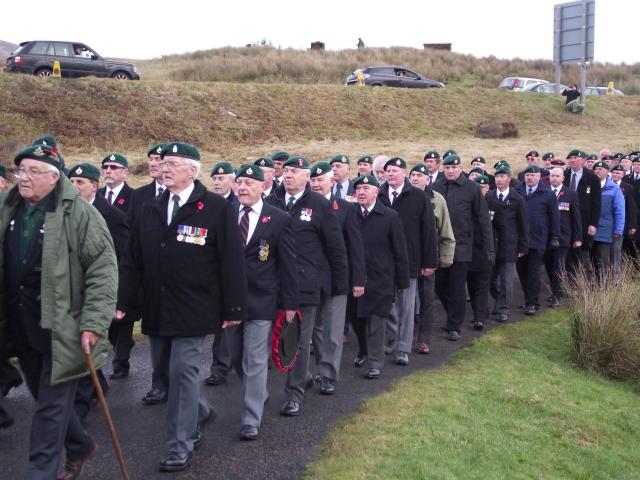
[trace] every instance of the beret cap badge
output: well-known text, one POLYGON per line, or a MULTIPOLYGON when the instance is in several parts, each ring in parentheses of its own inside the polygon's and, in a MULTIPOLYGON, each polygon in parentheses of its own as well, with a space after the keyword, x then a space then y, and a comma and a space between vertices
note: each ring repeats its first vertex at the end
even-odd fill
POLYGON ((75 171, 75 173, 79 175, 82 174, 83 171, 81 167, 78 167, 75 171))
POLYGON ((218 173, 220 174, 224 173, 224 169, 223 167, 219 167, 218 169, 218 173))
POLYGON ((247 174, 251 175, 253 174, 253 170, 250 168, 248 168, 246 172, 247 172, 247 174))
POLYGON ((156 150, 157 153, 160 154, 162 150, 162 147, 160 146, 158 146, 156 150))
POLYGON ((44 156, 45 154, 45 153, 41 147, 39 146, 33 150, 33 154, 37 156, 44 156))
POLYGON ((369 181, 367 177, 366 176, 363 180, 363 183, 369 183, 369 181))
POLYGON ((400 166, 401 165, 401 161, 400 160, 396 160, 396 165, 400 166))
POLYGON ((172 153, 177 153, 178 149, 177 145, 174 145, 172 151, 174 152, 172 153))
POLYGON ((116 159, 115 155, 112 154, 110 157, 110 160, 115 161, 116 159))

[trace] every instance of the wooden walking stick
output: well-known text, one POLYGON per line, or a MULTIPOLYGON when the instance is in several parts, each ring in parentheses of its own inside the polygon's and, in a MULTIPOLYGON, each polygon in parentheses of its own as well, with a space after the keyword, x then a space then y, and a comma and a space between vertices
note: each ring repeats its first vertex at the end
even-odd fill
POLYGON ((103 391, 94 366, 91 354, 85 354, 86 361, 94 387, 98 395, 99 402, 107 423, 107 426, 111 435, 112 442, 118 459, 123 480, 129 480, 129 477, 117 435, 104 395, 103 391))

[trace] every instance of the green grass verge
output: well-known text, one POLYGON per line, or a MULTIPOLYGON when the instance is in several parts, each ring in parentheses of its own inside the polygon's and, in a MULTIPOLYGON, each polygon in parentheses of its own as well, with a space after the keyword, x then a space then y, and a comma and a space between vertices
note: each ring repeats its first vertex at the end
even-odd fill
POLYGON ((389 391, 365 403, 361 411, 340 423, 324 444, 320 458, 309 466, 306 477, 322 479, 523 479, 528 478, 637 479, 640 471, 640 451, 638 447, 640 416, 638 392, 633 384, 612 382, 592 374, 578 371, 569 360, 569 321, 564 310, 546 314, 529 321, 495 329, 455 355, 450 363, 439 369, 417 373, 395 383, 389 391))

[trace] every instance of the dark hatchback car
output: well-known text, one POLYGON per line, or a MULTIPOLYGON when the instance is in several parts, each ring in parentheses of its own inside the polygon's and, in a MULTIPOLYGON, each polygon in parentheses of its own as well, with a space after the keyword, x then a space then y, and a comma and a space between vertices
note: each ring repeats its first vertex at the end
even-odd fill
POLYGON ((10 72, 33 74, 42 77, 51 77, 54 61, 60 61, 61 77, 74 78, 89 76, 108 77, 123 80, 140 80, 140 75, 135 65, 125 62, 107 59, 102 57, 83 43, 57 41, 28 41, 20 44, 18 49, 9 56, 3 71, 10 72))
POLYGON ((375 67, 365 67, 359 68, 346 78, 345 85, 357 85, 359 71, 363 74, 365 85, 372 86, 385 86, 405 88, 443 88, 445 84, 423 76, 403 67, 395 66, 377 66, 375 67))

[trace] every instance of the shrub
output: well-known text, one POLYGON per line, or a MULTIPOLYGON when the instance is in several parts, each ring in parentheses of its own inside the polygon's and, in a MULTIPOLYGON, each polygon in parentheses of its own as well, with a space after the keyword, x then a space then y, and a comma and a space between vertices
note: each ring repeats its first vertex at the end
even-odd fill
POLYGON ((489 120, 485 120, 477 123, 474 134, 477 137, 485 139, 500 138, 513 138, 518 136, 518 130, 516 126, 513 122, 501 122, 491 119, 489 120))
POLYGON ((605 273, 600 281, 588 270, 581 268, 574 273, 565 277, 565 288, 569 297, 572 323, 572 340, 574 361, 579 368, 595 372, 614 379, 640 379, 640 283, 632 277, 637 268, 632 261, 625 260, 620 278, 615 281, 611 272, 605 273))

